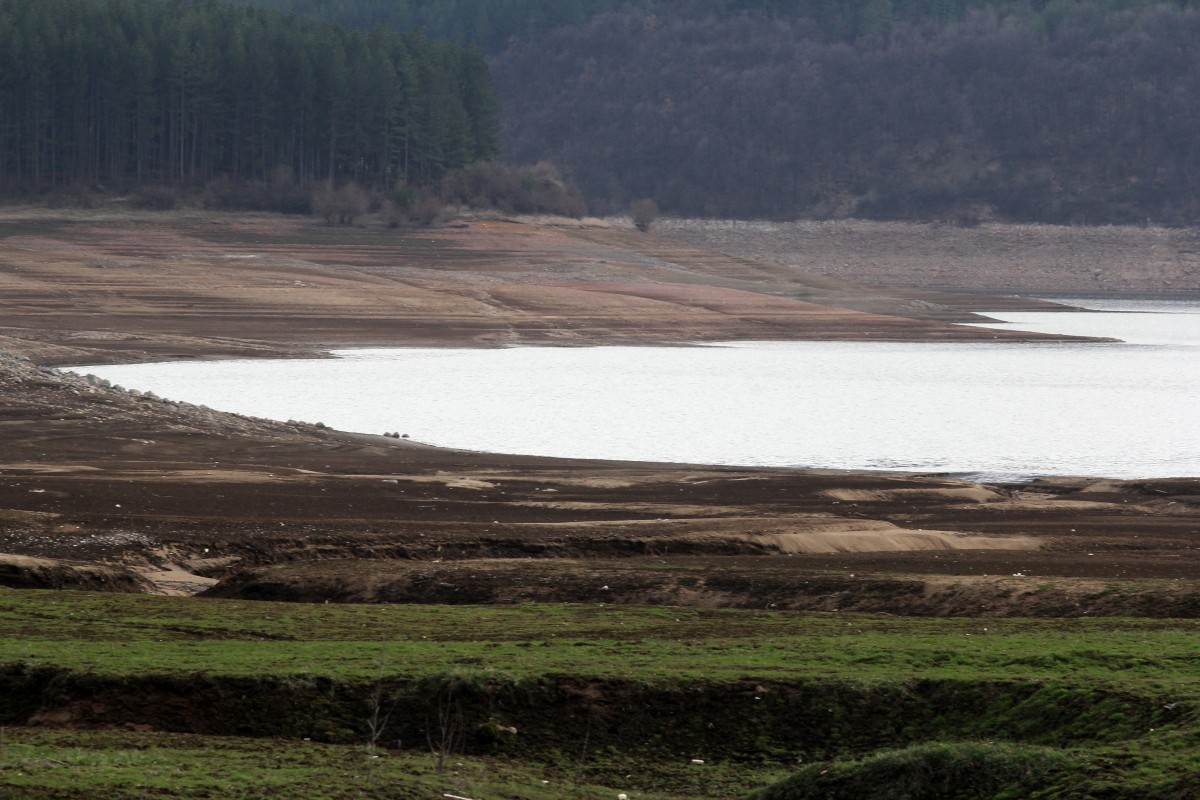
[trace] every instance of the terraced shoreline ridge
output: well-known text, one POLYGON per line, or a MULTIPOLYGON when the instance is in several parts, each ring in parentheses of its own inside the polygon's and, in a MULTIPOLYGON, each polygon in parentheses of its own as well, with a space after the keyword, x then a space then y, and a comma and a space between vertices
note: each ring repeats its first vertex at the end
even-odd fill
MULTIPOLYGON (((740 796, 754 782, 770 782, 801 765, 836 761, 843 781, 858 781, 879 766, 863 753, 886 751, 919 762, 949 755, 994 766, 997 793, 1036 777, 1054 796, 1087 797, 1113 783, 1126 784, 1119 796, 1184 797, 1193 790, 1197 679, 1194 660, 1200 629, 1195 620, 1078 619, 1058 620, 903 619, 854 614, 815 614, 570 604, 497 607, 306 605, 10 590, 0 594, 5 724, 22 726, 9 739, 31 750, 56 741, 40 729, 81 731, 73 740, 150 753, 170 772, 187 772, 172 752, 181 734, 245 738, 222 742, 212 761, 248 758, 260 737, 282 742, 280 751, 341 745, 348 755, 302 766, 299 774, 348 773, 364 796, 427 797, 429 761, 445 754, 463 769, 442 776, 443 790, 509 797, 562 797, 564 781, 623 789, 632 797, 686 796, 719 797, 740 796), (483 772, 495 759, 522 774, 527 786, 499 790, 483 772), (389 781, 370 792, 371 755, 385 761, 389 781)), ((72 770, 51 764, 5 781, 13 788, 53 785, 72 770)), ((790 797, 811 771, 804 769, 763 796, 790 797)), ((289 776, 268 758, 256 768, 272 782, 289 776)), ((257 787, 233 785, 228 796, 256 796, 257 787)), ((119 776, 105 775, 115 796, 123 796, 119 776)), ((326 797, 362 796, 330 789, 326 797)))
MULTIPOLYGON (((1041 300, 855 286, 753 258, 725 256, 601 221, 467 219, 402 235, 374 221, 354 229, 261 214, 0 211, 0 587, 0 793, 13 797, 614 798, 867 798, 900 786, 912 797, 1189 799, 1200 793, 1197 638, 1200 477, 1123 481, 1084 476, 992 485, 928 474, 858 473, 568 460, 442 450, 394 438, 236 416, 54 370, 64 364, 313 354, 351 345, 676 343, 721 339, 973 340, 997 333, 958 325, 993 307, 1046 308, 1041 300)), ((1051 338, 1008 330, 1011 341, 1051 338)))

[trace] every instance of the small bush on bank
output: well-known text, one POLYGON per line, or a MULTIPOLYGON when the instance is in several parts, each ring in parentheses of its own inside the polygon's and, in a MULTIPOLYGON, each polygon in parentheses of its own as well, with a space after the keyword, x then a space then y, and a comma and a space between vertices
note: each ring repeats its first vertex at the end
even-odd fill
POLYGON ((217 178, 209 183, 201 194, 204 207, 219 210, 265 211, 289 214, 311 214, 311 200, 313 193, 311 185, 298 182, 292 178, 290 170, 281 170, 268 181, 233 181, 226 177, 217 178))
POLYGON ((59 189, 51 192, 44 197, 44 204, 51 209, 89 209, 94 208, 97 202, 96 193, 84 186, 75 186, 59 189))
POLYGON ((144 210, 157 210, 162 211, 175 209, 178 204, 178 197, 174 189, 167 186, 154 185, 141 187, 130 196, 130 203, 132 207, 144 210))
POLYGON ((405 228, 410 221, 408 212, 388 197, 381 203, 380 213, 381 219, 388 228, 396 229, 405 228))
POLYGON ((367 212, 371 204, 369 195, 362 187, 355 183, 348 183, 337 189, 330 183, 326 183, 312 193, 311 200, 312 213, 324 218, 328 224, 353 225, 355 220, 367 212))
POLYGON ((445 210, 445 205, 440 199, 432 195, 425 195, 410 212, 410 217, 418 224, 427 227, 431 226, 441 219, 445 210))
POLYGON ((413 185, 402 182, 396 186, 388 199, 401 211, 408 211, 415 207, 421 198, 421 193, 419 189, 413 185))
POLYGON ((389 195, 380 198, 378 202, 380 217, 386 226, 393 229, 409 227, 411 225, 431 226, 442 220, 445 214, 445 203, 437 195, 428 193, 422 194, 418 188, 407 184, 401 184, 389 195))
POLYGON ((642 199, 632 202, 628 210, 632 221, 638 230, 644 232, 649 231, 654 222, 660 217, 660 210, 656 202, 651 199, 642 199))
POLYGON ((447 174, 443 180, 442 196, 445 201, 479 209, 496 209, 506 213, 534 214, 539 213, 579 218, 587 214, 587 207, 579 191, 564 178, 558 168, 545 161, 532 166, 515 167, 492 162, 479 162, 447 174))

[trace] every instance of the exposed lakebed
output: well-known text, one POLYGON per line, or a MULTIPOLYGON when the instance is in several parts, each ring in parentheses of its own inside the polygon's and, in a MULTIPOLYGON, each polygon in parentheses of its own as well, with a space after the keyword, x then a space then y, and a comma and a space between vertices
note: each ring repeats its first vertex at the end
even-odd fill
POLYGON ((397 432, 440 446, 552 456, 747 465, 982 474, 990 478, 1067 474, 1130 477, 1200 476, 1200 302, 1071 301, 1102 310, 1082 313, 1004 313, 1007 327, 1119 338, 1123 343, 1030 343, 741 342, 701 347, 632 347, 468 349, 403 348, 336 351, 337 359, 191 362, 74 368, 131 388, 247 415, 325 423, 334 428, 372 433, 397 432))

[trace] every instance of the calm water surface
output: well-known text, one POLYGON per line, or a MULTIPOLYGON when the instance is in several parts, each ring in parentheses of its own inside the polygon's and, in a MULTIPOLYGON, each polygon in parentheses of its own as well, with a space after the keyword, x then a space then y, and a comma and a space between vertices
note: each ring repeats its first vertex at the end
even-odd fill
POLYGON ((394 430, 433 444, 476 450, 562 456, 726 464, 952 472, 991 478, 1062 474, 1140 477, 1200 475, 1200 302, 1072 301, 1103 310, 1087 313, 1004 313, 1005 327, 1122 338, 1122 344, 995 344, 759 342, 688 348, 641 347, 339 350, 339 359, 179 363, 75 368, 132 388, 242 414, 325 423, 338 429, 376 433, 394 430))

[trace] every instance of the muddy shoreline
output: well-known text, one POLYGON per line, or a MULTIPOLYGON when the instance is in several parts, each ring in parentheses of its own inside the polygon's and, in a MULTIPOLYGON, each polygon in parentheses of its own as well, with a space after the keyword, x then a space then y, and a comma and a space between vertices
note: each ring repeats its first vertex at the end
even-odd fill
MULTIPOLYGON (((957 326, 997 300, 988 296, 866 289, 743 257, 729 257, 598 223, 592 227, 489 220, 400 235, 378 227, 342 230, 293 219, 188 213, 109 217, 9 211, 0 219, 0 585, 78 587, 320 601, 451 602, 597 601, 601 587, 626 582, 630 602, 799 608, 836 604, 895 613, 936 614, 1148 613, 1155 607, 1192 609, 1195 533, 1200 523, 1200 479, 1119 482, 1087 477, 984 486, 939 476, 754 469, 563 460, 441 450, 380 436, 346 434, 310 425, 253 420, 127 391, 48 369, 52 365, 191 358, 307 356, 345 346, 654 343, 756 338, 957 340, 996 334, 957 326)), ((1015 308, 1045 307, 1040 301, 1009 298, 1015 308)), ((1005 339, 1046 338, 1004 331, 1005 339)))

